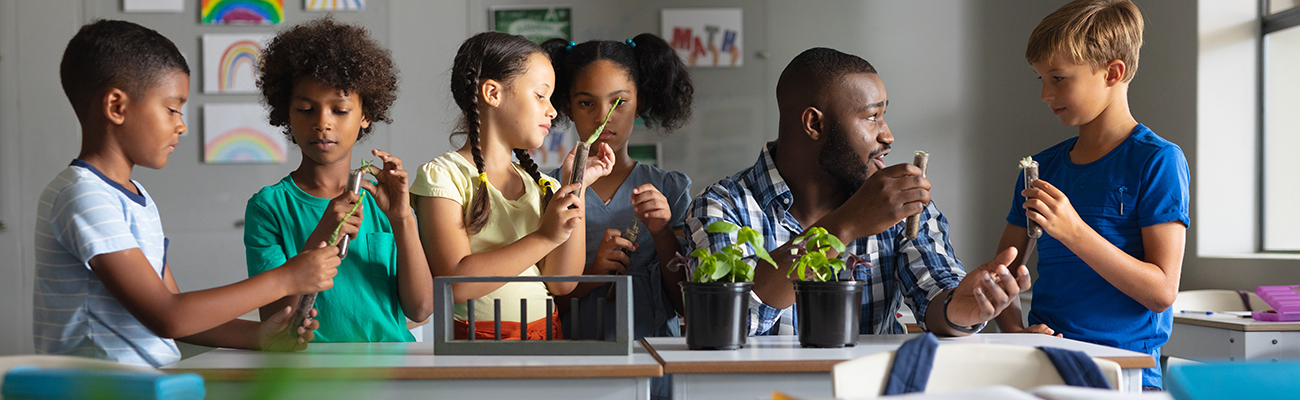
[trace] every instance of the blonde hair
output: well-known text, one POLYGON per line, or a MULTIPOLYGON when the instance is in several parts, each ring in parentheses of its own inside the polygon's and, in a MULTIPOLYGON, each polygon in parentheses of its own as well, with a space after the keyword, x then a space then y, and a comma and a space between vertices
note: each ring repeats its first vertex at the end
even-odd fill
POLYGON ((1102 68, 1112 60, 1121 60, 1126 67, 1123 82, 1131 81, 1137 70, 1144 26, 1142 15, 1136 5, 1128 0, 1075 0, 1058 9, 1043 19, 1031 34, 1025 56, 1030 64, 1062 56, 1078 64, 1086 64, 1096 69, 1102 68))

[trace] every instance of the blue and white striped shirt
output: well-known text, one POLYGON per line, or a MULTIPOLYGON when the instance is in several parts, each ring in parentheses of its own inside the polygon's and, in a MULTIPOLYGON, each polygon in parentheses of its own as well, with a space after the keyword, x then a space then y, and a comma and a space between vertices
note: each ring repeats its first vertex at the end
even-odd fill
POLYGON ((81 160, 74 160, 71 165, 60 173, 40 195, 35 236, 36 276, 34 295, 33 334, 37 353, 75 355, 109 360, 129 364, 156 367, 179 361, 180 353, 173 340, 160 337, 144 326, 117 301, 91 269, 89 262, 95 256, 135 248, 140 249, 161 279, 164 273, 167 244, 156 205, 139 183, 132 181, 141 194, 135 194, 105 176, 93 166, 81 160))
MULTIPOLYGON (((917 322, 924 330, 927 305, 942 291, 956 287, 965 274, 948 240, 948 222, 932 202, 923 210, 920 235, 914 240, 906 240, 902 222, 876 235, 846 242, 846 252, 863 257, 878 268, 871 270, 861 267, 853 271, 854 279, 865 281, 860 328, 862 334, 907 333, 895 315, 903 301, 914 311, 917 322)), ((705 227, 716 221, 725 221, 762 232, 765 247, 770 251, 783 245, 805 230, 789 212, 794 197, 770 156, 777 144, 769 142, 762 151, 755 165, 706 188, 692 203, 687 213, 686 224, 691 239, 687 241, 688 253, 699 247, 715 251, 733 243, 735 239, 731 234, 706 232, 705 227)), ((750 303, 750 335, 772 335, 780 333, 796 333, 797 321, 793 307, 777 309, 764 304, 755 294, 750 303), (780 325, 789 325, 784 332, 780 325)), ((757 264, 752 251, 743 245, 749 264, 757 264)))

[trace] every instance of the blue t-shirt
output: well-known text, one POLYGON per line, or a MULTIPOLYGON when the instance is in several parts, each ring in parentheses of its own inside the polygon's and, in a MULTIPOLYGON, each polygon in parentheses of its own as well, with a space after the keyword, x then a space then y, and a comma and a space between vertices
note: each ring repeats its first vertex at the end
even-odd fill
MULTIPOLYGON (((1083 221, 1119 249, 1139 260, 1145 259, 1141 228, 1174 221, 1189 225, 1189 167, 1180 147, 1156 135, 1146 126, 1139 124, 1121 144, 1096 161, 1083 165, 1073 163, 1068 155, 1079 137, 1069 139, 1032 156, 1039 164, 1039 177, 1061 190, 1067 197, 1083 221)), ((1045 324, 1068 338, 1151 354, 1158 359, 1161 346, 1168 340, 1172 327, 1172 311, 1153 312, 1109 283, 1059 241, 1045 232, 1038 242, 1038 279, 1034 284, 1034 296, 1029 317, 1029 324, 1045 324)), ((1022 175, 1017 181, 1011 208, 1007 221, 1018 226, 1026 226, 1022 175)), ((1161 386, 1161 372, 1158 367, 1144 369, 1143 386, 1161 386)))

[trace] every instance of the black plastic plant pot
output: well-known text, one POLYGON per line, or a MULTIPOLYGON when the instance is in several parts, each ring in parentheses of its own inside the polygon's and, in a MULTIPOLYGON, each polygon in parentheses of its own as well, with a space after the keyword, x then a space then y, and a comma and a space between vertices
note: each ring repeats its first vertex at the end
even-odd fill
POLYGON ((745 345, 747 334, 747 320, 752 282, 731 283, 727 282, 698 283, 682 282, 686 331, 686 342, 690 350, 737 350, 745 345))
POLYGON ((859 326, 861 311, 861 298, 865 281, 845 281, 823 282, 795 281, 794 286, 796 297, 796 308, 798 323, 798 334, 800 343, 803 347, 834 348, 851 347, 855 345, 859 335, 859 326))

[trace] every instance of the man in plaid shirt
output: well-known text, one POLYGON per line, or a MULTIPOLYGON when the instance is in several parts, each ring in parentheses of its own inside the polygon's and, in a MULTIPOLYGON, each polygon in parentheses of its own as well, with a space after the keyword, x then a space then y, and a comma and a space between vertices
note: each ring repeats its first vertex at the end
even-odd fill
POLYGON ((756 263, 749 335, 795 334, 794 292, 789 273, 790 241, 808 227, 821 226, 847 243, 846 252, 866 259, 877 268, 859 267, 851 272, 854 279, 865 281, 860 331, 865 334, 906 333, 894 315, 903 301, 912 309, 921 328, 941 335, 960 336, 976 332, 1030 286, 1028 270, 1022 265, 1014 278, 1007 267, 1016 256, 1013 246, 967 276, 949 243, 947 220, 929 200, 929 183, 918 168, 908 163, 887 167, 883 160, 894 139, 883 117, 888 104, 885 87, 873 67, 864 59, 827 48, 814 48, 801 53, 784 69, 776 89, 780 115, 778 139, 765 145, 755 165, 706 188, 687 211, 688 252, 700 247, 717 250, 734 242, 731 234, 709 233, 704 228, 714 221, 725 221, 759 230, 777 266, 760 261, 746 248, 747 261, 756 263), (921 231, 914 241, 904 238, 904 218, 920 213, 921 231))

